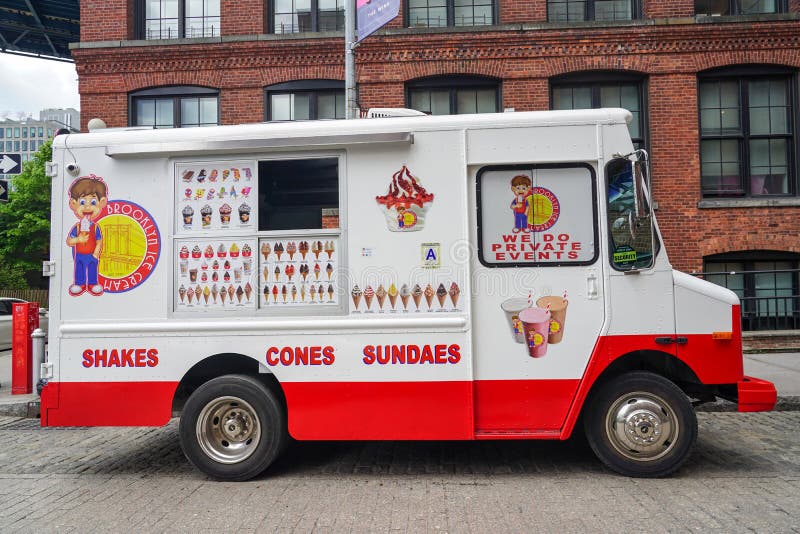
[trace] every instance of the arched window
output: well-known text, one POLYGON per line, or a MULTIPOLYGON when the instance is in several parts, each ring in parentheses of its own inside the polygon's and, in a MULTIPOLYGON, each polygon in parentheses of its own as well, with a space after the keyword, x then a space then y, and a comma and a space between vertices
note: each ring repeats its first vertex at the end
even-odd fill
POLYGON ((439 76, 409 81, 406 85, 406 101, 408 107, 434 115, 481 113, 490 113, 497 112, 500 107, 500 84, 499 80, 492 78, 465 76, 439 76))
POLYGON ((751 197, 796 195, 798 140, 795 131, 796 70, 762 65, 733 67, 705 72, 698 75, 698 93, 700 136, 701 185, 703 197, 751 197))
POLYGON ((129 94, 129 121, 132 126, 152 126, 157 128, 194 127, 215 125, 219 124, 219 93, 217 89, 193 86, 169 86, 136 91, 129 94))
POLYGON ((635 148, 645 148, 647 135, 645 105, 646 85, 644 77, 636 73, 618 72, 609 72, 581 72, 555 77, 550 80, 551 92, 551 109, 557 110, 580 109, 593 109, 607 107, 623 108, 629 110, 633 116, 629 129, 635 148))
POLYGON ((265 89, 265 120, 270 121, 332 119, 345 119, 345 85, 343 81, 333 80, 303 80, 283 83, 270 86, 265 89))

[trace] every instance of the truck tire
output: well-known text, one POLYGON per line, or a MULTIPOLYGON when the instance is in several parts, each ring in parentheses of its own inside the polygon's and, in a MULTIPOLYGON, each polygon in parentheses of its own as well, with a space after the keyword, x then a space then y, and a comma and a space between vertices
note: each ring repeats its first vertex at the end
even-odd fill
POLYGON ((199 470, 213 478, 226 481, 244 481, 261 474, 281 453, 287 441, 286 419, 280 404, 273 393, 259 381, 247 375, 227 375, 208 381, 195 390, 185 404, 179 426, 181 446, 186 457, 199 470))
POLYGON ((658 375, 647 372, 631 372, 614 379, 604 385, 589 399, 584 425, 588 442, 599 459, 611 469, 623 475, 635 477, 661 477, 669 475, 680 467, 690 454, 697 438, 697 419, 688 397, 672 382, 658 375))

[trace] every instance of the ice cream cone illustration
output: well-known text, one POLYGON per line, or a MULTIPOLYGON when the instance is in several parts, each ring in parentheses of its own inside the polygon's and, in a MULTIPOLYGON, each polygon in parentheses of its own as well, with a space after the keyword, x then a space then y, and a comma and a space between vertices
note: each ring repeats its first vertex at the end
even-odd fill
POLYGON ((264 300, 268 305, 269 295, 269 286, 265 285, 263 291, 264 300))
POLYGON ((283 244, 280 242, 274 246, 274 251, 278 258, 278 261, 280 261, 284 250, 283 244))
POLYGON ((220 294, 219 295, 221 303, 222 304, 224 305, 224 303, 227 297, 227 291, 226 286, 223 285, 220 290, 220 294))
POLYGON ((322 285, 323 284, 320 284, 317 289, 317 292, 320 302, 322 302, 324 297, 324 289, 322 285))
POLYGON ((436 291, 436 296, 441 308, 444 308, 444 303, 447 297, 447 291, 442 283, 440 283, 436 291))
POLYGON ((182 284, 179 289, 179 294, 180 302, 183 303, 185 299, 186 293, 187 293, 186 289, 182 284))
POLYGON ((311 284, 309 293, 311 301, 314 302, 316 294, 316 289, 314 285, 312 284, 311 284))
POLYGON ((378 289, 376 290, 375 295, 376 296, 378 301, 379 309, 383 308, 387 293, 383 285, 379 285, 378 289))
POLYGON ((448 292, 454 309, 455 307, 456 309, 459 298, 460 292, 458 285, 454 282, 450 286, 449 292, 448 292))
POLYGON ((334 251, 334 242, 332 241, 326 241, 324 247, 324 249, 328 256, 328 259, 331 259, 334 251))
POLYGON ((268 281, 269 275, 269 270, 267 266, 265 265, 263 269, 263 275, 264 281, 268 281))
POLYGON ((320 271, 320 267, 319 264, 315 264, 314 269, 315 280, 319 280, 320 271))
POLYGON ((194 289, 190 286, 186 294, 188 300, 188 304, 191 304, 194 297, 194 289))
POLYGON ((392 283, 389 288, 387 293, 388 295, 391 307, 393 310, 396 306, 396 303, 398 295, 398 291, 395 285, 392 283))
POLYGON ((422 291, 421 287, 417 284, 415 284, 411 294, 415 304, 416 308, 419 308, 420 301, 422 296, 422 291))
POLYGON ((231 286, 228 286, 228 296, 231 301, 233 300, 234 295, 235 291, 233 285, 229 285, 231 286))
POLYGON ((295 285, 292 285, 291 292, 292 303, 293 302, 295 302, 297 297, 297 289, 295 285))
POLYGON ((299 244, 299 251, 303 260, 305 260, 307 253, 308 255, 309 249, 309 243, 306 241, 301 241, 299 244))
POLYGON ((216 303, 218 294, 219 293, 218 289, 217 284, 213 284, 211 289, 211 293, 213 300, 214 303, 216 303))
POLYGON ((329 297, 329 301, 333 301, 334 299, 334 290, 331 284, 329 284, 327 290, 328 295, 329 297))
POLYGON ((333 268, 331 264, 329 262, 326 267, 326 269, 327 279, 330 280, 333 273, 333 268))
POLYGON ((293 277, 295 273, 295 268, 293 264, 289 264, 285 267, 284 271, 288 278, 291 283, 293 277))
POLYGON ((241 303, 244 292, 243 288, 240 286, 238 286, 235 292, 235 294, 239 303, 241 303))
POLYGON ((280 277, 280 269, 277 265, 274 270, 275 282, 279 281, 280 277))
POLYGON ((204 301, 207 305, 210 297, 211 291, 210 293, 210 288, 206 285, 203 290, 202 294, 204 299, 204 301))
POLYGON ((282 285, 281 293, 282 299, 282 300, 285 304, 287 300, 287 295, 288 293, 286 285, 282 285))
POLYGON ((271 247, 267 242, 263 242, 260 248, 260 251, 265 261, 268 257, 271 252, 271 247))
POLYGON ((247 282, 244 288, 245 295, 248 302, 251 298, 252 291, 252 287, 249 282, 247 282))
POLYGON ((278 294, 278 290, 277 285, 273 285, 272 290, 273 302, 277 303, 278 294))
POLYGON ((303 281, 305 282, 308 276, 309 272, 309 268, 307 264, 301 264, 300 267, 300 273, 303 281))
POLYGON ((300 299, 302 303, 305 299, 306 290, 306 286, 305 284, 301 284, 300 291, 300 299))
POLYGON ((364 296, 366 307, 368 310, 371 308, 371 304, 374 298, 375 294, 375 293, 371 286, 368 285, 365 289, 364 292, 364 296))
POLYGON ((429 309, 432 307, 432 303, 435 293, 433 289, 429 283, 424 290, 424 295, 426 299, 429 309))
POLYGON ((288 243, 286 247, 286 251, 289 256, 290 260, 293 260, 293 256, 297 251, 297 246, 295 242, 292 241, 288 243))
POLYGON ((351 291, 351 295, 354 305, 354 309, 358 310, 362 295, 362 291, 356 284, 351 291))
POLYGON ((404 310, 406 310, 410 295, 410 291, 407 285, 403 284, 401 287, 399 295, 400 295, 401 300, 404 310))

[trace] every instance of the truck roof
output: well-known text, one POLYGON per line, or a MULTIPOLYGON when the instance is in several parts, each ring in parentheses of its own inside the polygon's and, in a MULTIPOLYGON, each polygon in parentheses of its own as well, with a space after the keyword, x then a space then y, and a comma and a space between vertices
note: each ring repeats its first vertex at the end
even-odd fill
MULTIPOLYGON (((610 124, 628 124, 631 119, 631 112, 616 107, 602 109, 497 113, 460 115, 402 117, 349 120, 317 120, 276 122, 191 128, 151 129, 142 127, 120 128, 57 136, 53 143, 54 148, 73 148, 118 145, 127 147, 126 153, 133 154, 136 148, 130 145, 144 145, 138 153, 172 153, 170 146, 206 145, 216 142, 225 142, 230 148, 237 140, 248 145, 255 140, 285 140, 297 139, 299 147, 301 140, 321 137, 329 139, 342 138, 339 144, 346 145, 353 136, 412 133, 424 131, 485 129, 489 128, 610 124)), ((114 155, 113 151, 106 151, 110 157, 114 155)))

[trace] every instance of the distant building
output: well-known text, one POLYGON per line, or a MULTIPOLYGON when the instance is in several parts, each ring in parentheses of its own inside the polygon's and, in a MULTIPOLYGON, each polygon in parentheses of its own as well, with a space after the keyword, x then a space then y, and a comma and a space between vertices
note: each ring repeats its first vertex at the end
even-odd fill
POLYGON ((58 122, 63 127, 75 130, 80 130, 80 112, 73 108, 60 109, 46 109, 39 112, 39 121, 45 121, 58 122))
MULTIPOLYGON (((40 112, 40 120, 29 118, 22 120, 5 119, 0 121, 0 153, 7 154, 20 154, 23 162, 29 161, 47 140, 51 139, 60 128, 67 128, 74 132, 79 131, 80 119, 80 113, 71 107, 67 109, 48 109, 40 112)), ((14 174, 6 176, 0 174, 0 178, 13 178, 14 174)))

